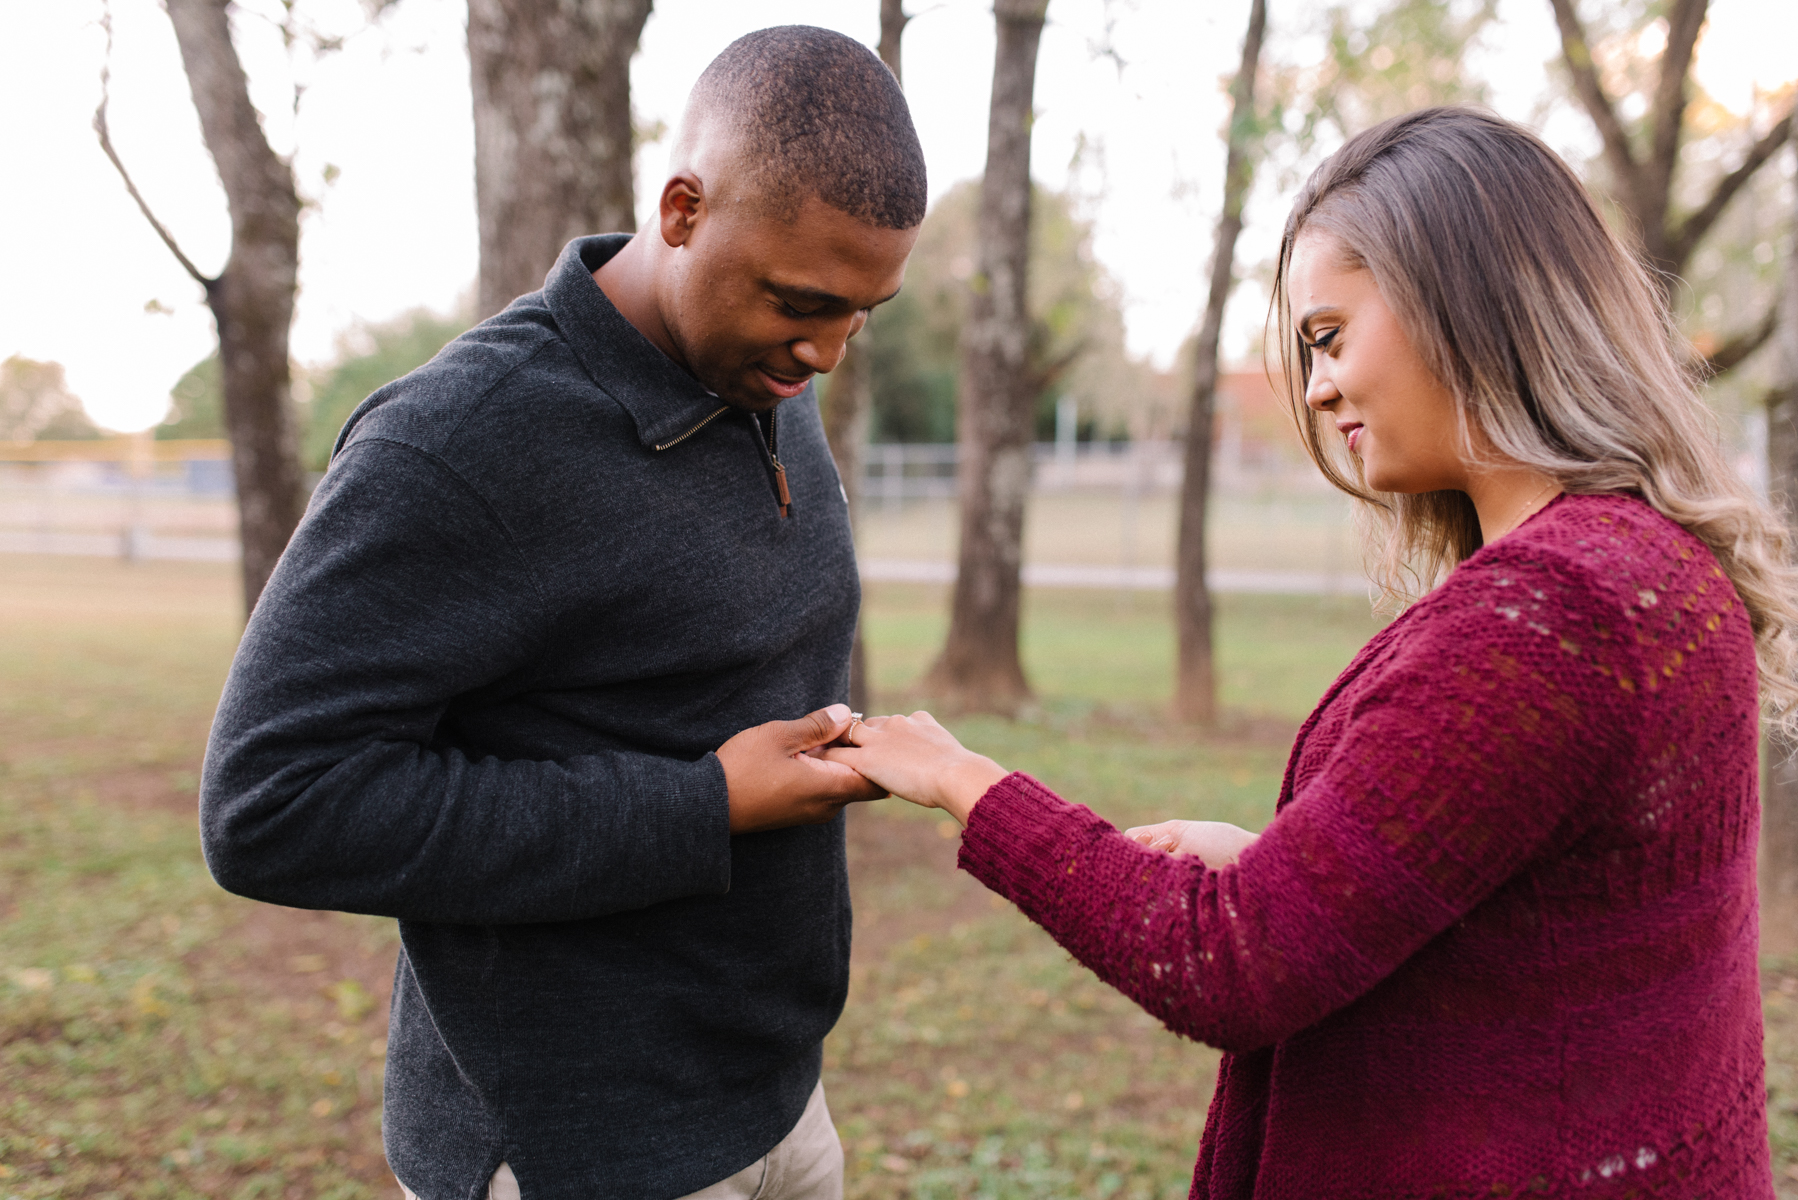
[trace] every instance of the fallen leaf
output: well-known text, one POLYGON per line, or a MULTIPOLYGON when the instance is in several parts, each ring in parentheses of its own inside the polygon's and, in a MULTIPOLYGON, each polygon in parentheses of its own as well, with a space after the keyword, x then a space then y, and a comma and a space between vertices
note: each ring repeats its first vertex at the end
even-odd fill
POLYGON ((48 991, 54 986, 54 975, 50 970, 39 968, 25 968, 12 972, 12 979, 20 989, 29 992, 48 991))

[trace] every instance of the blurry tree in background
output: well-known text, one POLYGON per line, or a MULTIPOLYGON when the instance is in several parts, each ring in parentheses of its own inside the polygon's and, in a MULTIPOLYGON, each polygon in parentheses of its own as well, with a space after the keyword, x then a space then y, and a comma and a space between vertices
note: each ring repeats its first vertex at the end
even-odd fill
MULTIPOLYGON (((309 398, 295 407, 305 471, 324 472, 336 439, 348 415, 372 392, 429 361, 446 344, 470 326, 466 319, 417 308, 385 322, 359 325, 337 337, 337 356, 331 363, 308 371, 304 380, 309 398)), ((170 414, 155 430, 156 439, 223 437, 219 363, 215 354, 190 368, 171 390, 170 414)))
MULTIPOLYGON (((1778 240, 1791 243, 1798 218, 1791 201, 1777 202, 1783 182, 1765 168, 1794 134, 1793 92, 1762 96, 1746 121, 1705 96, 1690 79, 1693 56, 1707 16, 1708 0, 1635 1, 1603 8, 1585 22, 1574 0, 1550 0, 1561 36, 1562 62, 1576 99, 1601 138, 1598 179, 1692 337, 1693 357, 1712 377, 1740 375, 1756 351, 1792 320, 1798 289, 1789 252, 1783 288, 1774 273, 1778 240)), ((1761 847, 1762 945, 1766 953, 1798 953, 1798 762, 1791 747, 1769 739, 1761 847)), ((1759 397, 1766 404, 1768 489, 1792 522, 1798 477, 1798 433, 1793 427, 1798 383, 1798 333, 1785 333, 1779 363, 1764 365, 1759 397)), ((1712 387, 1712 405, 1747 407, 1741 387, 1712 387)))
POLYGON ((428 362, 442 347, 469 327, 468 320, 417 309, 385 322, 360 326, 338 338, 338 356, 334 365, 313 372, 302 451, 303 462, 308 470, 321 472, 327 468, 334 443, 346 419, 370 393, 428 362))
MULTIPOLYGON (((1757 137, 1748 128, 1718 129, 1717 111, 1697 113, 1708 130, 1693 123, 1691 67, 1709 0, 1676 0, 1651 6, 1644 0, 1604 8, 1597 38, 1579 14, 1575 0, 1550 0, 1560 33, 1563 63, 1575 97, 1601 136, 1604 189, 1621 211, 1647 262, 1658 273, 1671 301, 1699 246, 1738 194, 1749 185, 1790 136, 1790 98, 1757 137), (1702 141, 1706 132, 1745 142, 1732 156, 1736 164, 1722 171, 1717 148, 1689 155, 1695 133, 1702 141), (1703 171, 1680 171, 1686 161, 1702 163, 1703 171)), ((1721 339, 1713 335, 1694 347, 1714 375, 1734 368, 1771 337, 1776 315, 1773 303, 1721 339)))
POLYGON ((537 290, 564 245, 575 237, 599 232, 634 231, 633 149, 629 70, 652 0, 468 0, 468 37, 475 133, 475 175, 480 245, 476 319, 492 316, 517 296, 537 290))
MULTIPOLYGON (((847 343, 842 361, 829 376, 821 397, 823 422, 827 440, 843 486, 852 529, 860 513, 863 449, 868 440, 871 399, 871 372, 868 349, 869 331, 865 325, 858 340, 847 343)), ((880 24, 879 57, 903 86, 902 38, 909 18, 904 11, 903 0, 880 0, 880 24)), ((852 708, 861 712, 871 707, 865 642, 859 616, 851 652, 849 700, 852 708)))
POLYGON ((1217 696, 1213 638, 1213 605, 1207 581, 1206 525, 1208 516, 1222 322, 1228 298, 1234 286, 1236 243, 1242 230, 1244 205, 1250 190, 1263 131, 1256 109, 1256 89, 1267 16, 1265 0, 1252 0, 1238 71, 1231 84, 1231 111, 1225 136, 1226 160, 1224 196, 1213 248, 1207 303, 1199 326, 1193 358, 1193 381, 1186 435, 1174 592, 1177 650, 1174 713, 1179 720, 1209 726, 1217 719, 1217 696))
POLYGON ((190 276, 204 289, 219 338, 225 425, 230 438, 240 523, 242 594, 247 617, 303 512, 303 488, 290 412, 289 336, 297 278, 300 203, 290 162, 276 155, 268 144, 232 39, 228 0, 165 0, 204 137, 226 194, 232 233, 228 262, 217 278, 204 275, 183 252, 137 190, 111 142, 107 121, 106 75, 94 124, 102 146, 149 222, 190 276))
MULTIPOLYGON (((1031 373, 1039 383, 1033 400, 1030 437, 1041 442, 1054 436, 1057 398, 1068 395, 1078 404, 1081 439, 1166 435, 1169 420, 1157 410, 1161 380, 1148 363, 1130 358, 1125 348, 1121 287, 1093 257, 1091 225, 1079 217, 1073 196, 1033 187, 1027 292, 1031 373)), ((871 362, 874 441, 882 442, 949 442, 955 440, 961 333, 968 319, 979 246, 980 181, 970 180, 953 185, 932 207, 909 262, 904 290, 879 311, 860 341, 871 362)))
POLYGON ((1370 20, 1357 20, 1349 6, 1338 4, 1325 9, 1328 52, 1309 90, 1297 100, 1292 113, 1301 141, 1323 135, 1346 138, 1386 119, 1432 105, 1486 103, 1486 85, 1469 71, 1467 60, 1481 33, 1496 19, 1497 0, 1461 0, 1452 4, 1434 0, 1395 0, 1379 9, 1370 20))
POLYGON ((1048 0, 994 0, 997 33, 986 165, 982 180, 976 264, 963 340, 959 428, 960 545, 949 632, 942 653, 930 671, 927 687, 956 708, 1011 712, 1031 695, 1019 658, 1019 615, 1023 517, 1030 483, 1034 406, 1041 389, 1031 357, 1032 331, 1027 302, 1031 209, 1030 147, 1036 62, 1048 0))
POLYGON ((222 384, 218 355, 214 353, 185 372, 170 391, 170 410, 165 420, 154 429, 156 440, 221 438, 226 436, 223 413, 222 384))
MULTIPOLYGON (((1760 869, 1762 911, 1761 944, 1764 953, 1786 957, 1798 953, 1798 747, 1777 738, 1768 738, 1760 869)), ((1795 188, 1783 207, 1789 222, 1783 279, 1774 338, 1778 353, 1774 380, 1765 397, 1768 426, 1769 492, 1781 511, 1794 545, 1798 545, 1798 175, 1795 171, 1795 188)), ((1793 141, 1798 144, 1798 110, 1788 120, 1793 126, 1793 141)))
POLYGON ((76 396, 68 390, 61 363, 41 362, 15 355, 0 363, 0 441, 25 442, 35 440, 85 440, 101 437, 100 431, 87 416, 76 396))

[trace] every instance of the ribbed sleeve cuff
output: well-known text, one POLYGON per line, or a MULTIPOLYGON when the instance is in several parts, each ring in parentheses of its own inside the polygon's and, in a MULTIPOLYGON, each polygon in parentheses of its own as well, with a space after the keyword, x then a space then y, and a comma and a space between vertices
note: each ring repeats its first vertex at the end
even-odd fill
POLYGON ((993 785, 972 810, 958 856, 958 865, 995 892, 1005 896, 1038 921, 1053 911, 1070 870, 1084 847, 1112 827, 1084 806, 1069 803, 1032 777, 1016 771, 993 785))
POLYGON ((722 763, 713 753, 692 762, 657 760, 657 776, 643 789, 649 802, 643 811, 650 828, 643 830, 642 859, 653 866, 670 898, 691 895, 723 895, 730 890, 732 860, 728 787, 722 763))

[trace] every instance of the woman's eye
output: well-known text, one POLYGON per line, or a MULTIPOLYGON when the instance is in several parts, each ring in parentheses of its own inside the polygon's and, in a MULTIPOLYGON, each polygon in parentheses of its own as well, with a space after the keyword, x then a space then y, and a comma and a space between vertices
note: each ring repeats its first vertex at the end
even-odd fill
POLYGON ((1320 335, 1313 341, 1307 343, 1308 348, 1315 353, 1325 353, 1329 352, 1340 329, 1332 329, 1320 335))

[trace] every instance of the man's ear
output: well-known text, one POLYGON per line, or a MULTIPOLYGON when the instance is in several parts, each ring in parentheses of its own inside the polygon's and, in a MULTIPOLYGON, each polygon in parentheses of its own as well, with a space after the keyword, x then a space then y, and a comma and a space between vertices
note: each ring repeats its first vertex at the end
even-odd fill
POLYGON ((690 237, 705 207, 704 189, 701 180, 690 172, 681 172, 669 178, 663 187, 659 207, 659 227, 664 241, 671 249, 683 246, 690 237))

